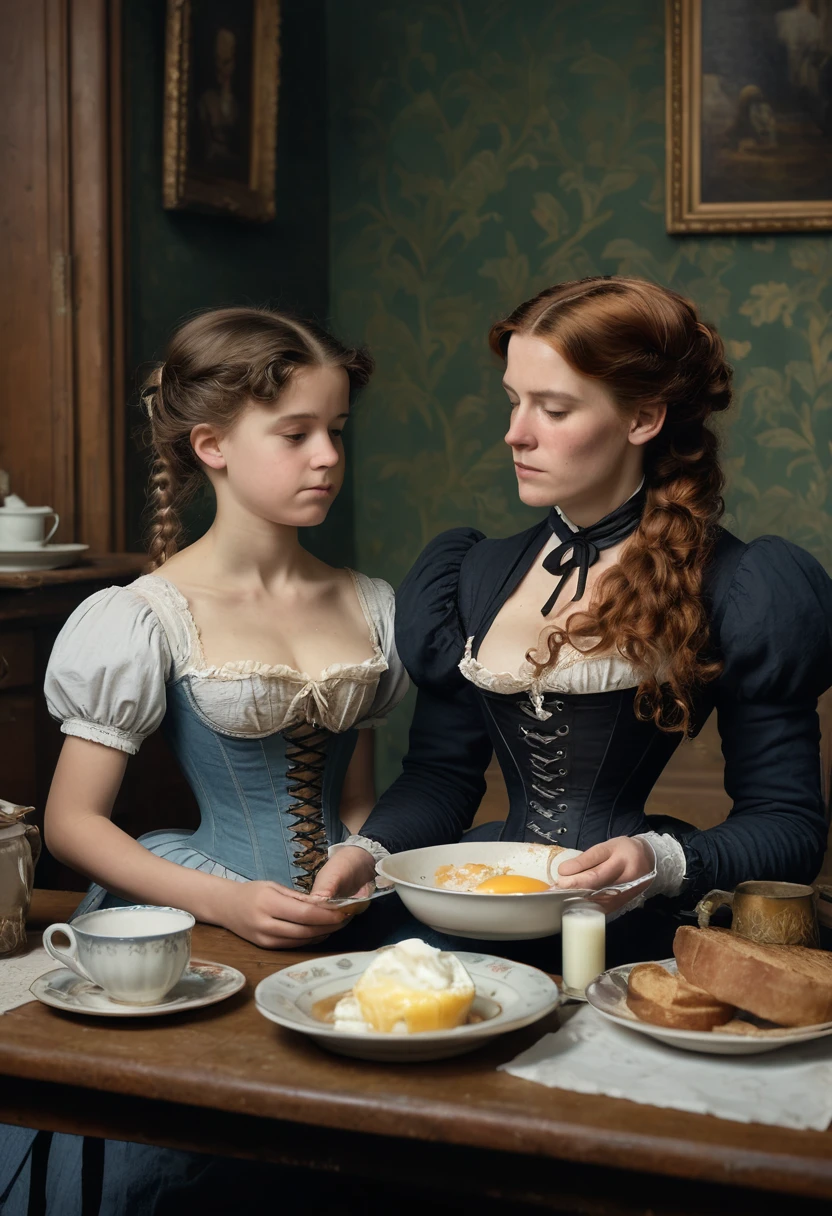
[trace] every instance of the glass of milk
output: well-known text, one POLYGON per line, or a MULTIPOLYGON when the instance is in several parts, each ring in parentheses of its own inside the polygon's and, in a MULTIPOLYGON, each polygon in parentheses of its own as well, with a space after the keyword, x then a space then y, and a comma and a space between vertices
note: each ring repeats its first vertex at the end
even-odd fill
POLYGON ((561 932, 563 989, 565 995, 579 999, 584 999, 586 987, 605 970, 605 936, 606 920, 604 912, 598 904, 586 899, 573 899, 565 902, 563 907, 561 932))

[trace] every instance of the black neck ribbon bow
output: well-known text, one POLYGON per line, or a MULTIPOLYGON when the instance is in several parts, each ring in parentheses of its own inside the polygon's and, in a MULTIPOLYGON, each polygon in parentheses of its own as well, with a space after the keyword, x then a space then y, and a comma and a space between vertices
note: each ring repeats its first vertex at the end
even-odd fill
POLYGON ((592 525, 574 531, 553 506, 550 510, 548 521, 550 528, 562 543, 544 558, 543 568, 554 576, 560 576, 556 588, 541 610, 544 617, 549 614, 573 570, 578 570, 578 584, 572 602, 578 601, 584 596, 589 568, 598 560, 601 551, 616 545, 634 532, 641 520, 646 500, 646 490, 643 485, 638 492, 613 511, 592 525))

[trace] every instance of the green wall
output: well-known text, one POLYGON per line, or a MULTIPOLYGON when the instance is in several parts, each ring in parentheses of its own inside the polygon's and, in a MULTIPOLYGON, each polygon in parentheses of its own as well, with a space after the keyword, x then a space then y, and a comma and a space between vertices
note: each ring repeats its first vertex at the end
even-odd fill
MULTIPOLYGON (((832 324, 832 242, 818 237, 671 238, 664 233, 664 37, 662 0, 357 0, 283 0, 277 221, 261 226, 161 209, 161 151, 165 0, 124 0, 125 92, 127 96, 129 367, 139 370, 158 357, 175 322, 197 308, 228 303, 270 303, 331 321, 337 333, 371 345, 378 371, 357 408, 349 441, 349 483, 326 525, 306 540, 322 556, 398 582, 424 543, 442 528, 470 522, 493 535, 515 532, 535 517, 518 502, 504 435, 508 411, 485 339, 490 322, 549 282, 596 273, 637 273, 693 296, 724 334, 737 374, 737 404, 724 429, 730 523, 745 539, 770 530, 804 544, 832 570, 832 527, 826 503, 832 464, 832 324)), ((139 545, 146 465, 135 440, 128 455, 129 544, 139 545)), ((382 783, 395 774, 405 743, 409 701, 380 735, 382 783)), ((142 429, 132 378, 129 430, 142 429)), ((191 515, 192 535, 205 525, 206 512, 191 515)))
MULTIPOLYGON (((331 307, 337 327, 370 344, 379 369, 356 414, 352 439, 357 567, 397 584, 422 546, 440 529, 467 522, 493 535, 516 532, 534 518, 518 501, 504 436, 508 410, 485 338, 491 321, 553 281, 599 273, 637 274, 671 286, 695 299, 724 335, 736 369, 737 403, 724 432, 731 526, 746 539, 770 530, 798 541, 832 568, 832 523, 827 507, 832 447, 832 242, 819 236, 674 238, 664 232, 664 6, 661 0, 442 0, 328 0, 331 218, 331 307)), ((383 734, 381 775, 394 776, 405 743, 406 713, 401 711, 383 734)))
MULTIPOLYGON (((167 0, 123 0, 124 87, 126 100, 128 345, 128 443, 127 474, 128 547, 141 548, 147 465, 139 437, 144 425, 135 392, 149 366, 161 357, 169 333, 182 318, 201 308, 234 304, 270 305, 287 308, 326 323, 329 300, 329 200, 328 196, 326 60, 324 36, 325 0, 282 0, 282 46, 276 188, 278 217, 271 224, 248 224, 224 217, 163 210, 161 201, 165 15, 167 0)), ((305 534, 304 542, 324 557, 340 563, 351 561, 353 526, 351 492, 348 484, 325 526, 305 534)), ((210 519, 210 502, 196 503, 188 514, 189 536, 198 535, 210 519)))

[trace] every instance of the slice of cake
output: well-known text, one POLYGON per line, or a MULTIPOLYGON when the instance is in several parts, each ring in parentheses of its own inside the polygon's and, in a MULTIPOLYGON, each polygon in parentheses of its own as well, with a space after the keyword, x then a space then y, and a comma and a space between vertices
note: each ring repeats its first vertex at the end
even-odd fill
POLYGON ((455 954, 438 950, 419 939, 408 939, 376 956, 356 983, 350 996, 339 1002, 335 1009, 335 1028, 356 1030, 356 1007, 366 1028, 383 1033, 418 1033, 451 1029, 464 1024, 475 996, 475 985, 455 954))

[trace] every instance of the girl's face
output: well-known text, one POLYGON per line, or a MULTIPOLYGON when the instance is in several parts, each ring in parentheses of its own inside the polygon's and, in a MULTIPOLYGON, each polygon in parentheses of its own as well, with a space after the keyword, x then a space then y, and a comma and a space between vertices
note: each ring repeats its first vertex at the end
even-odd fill
POLYGON ((204 428, 195 428, 191 439, 199 458, 221 476, 212 476, 219 501, 229 493, 250 514, 273 524, 307 527, 322 523, 342 485, 344 474, 343 430, 349 415, 349 381, 345 369, 330 367, 300 368, 290 379, 276 405, 252 404, 225 434, 197 435, 204 428))
POLYGON ((511 406, 511 421, 505 440, 512 450, 521 501, 536 508, 558 504, 580 524, 582 512, 593 515, 596 505, 611 510, 633 492, 642 475, 642 445, 660 431, 664 416, 663 406, 628 416, 618 406, 605 385, 575 371, 550 343, 532 336, 512 334, 508 346, 504 384, 511 406))

